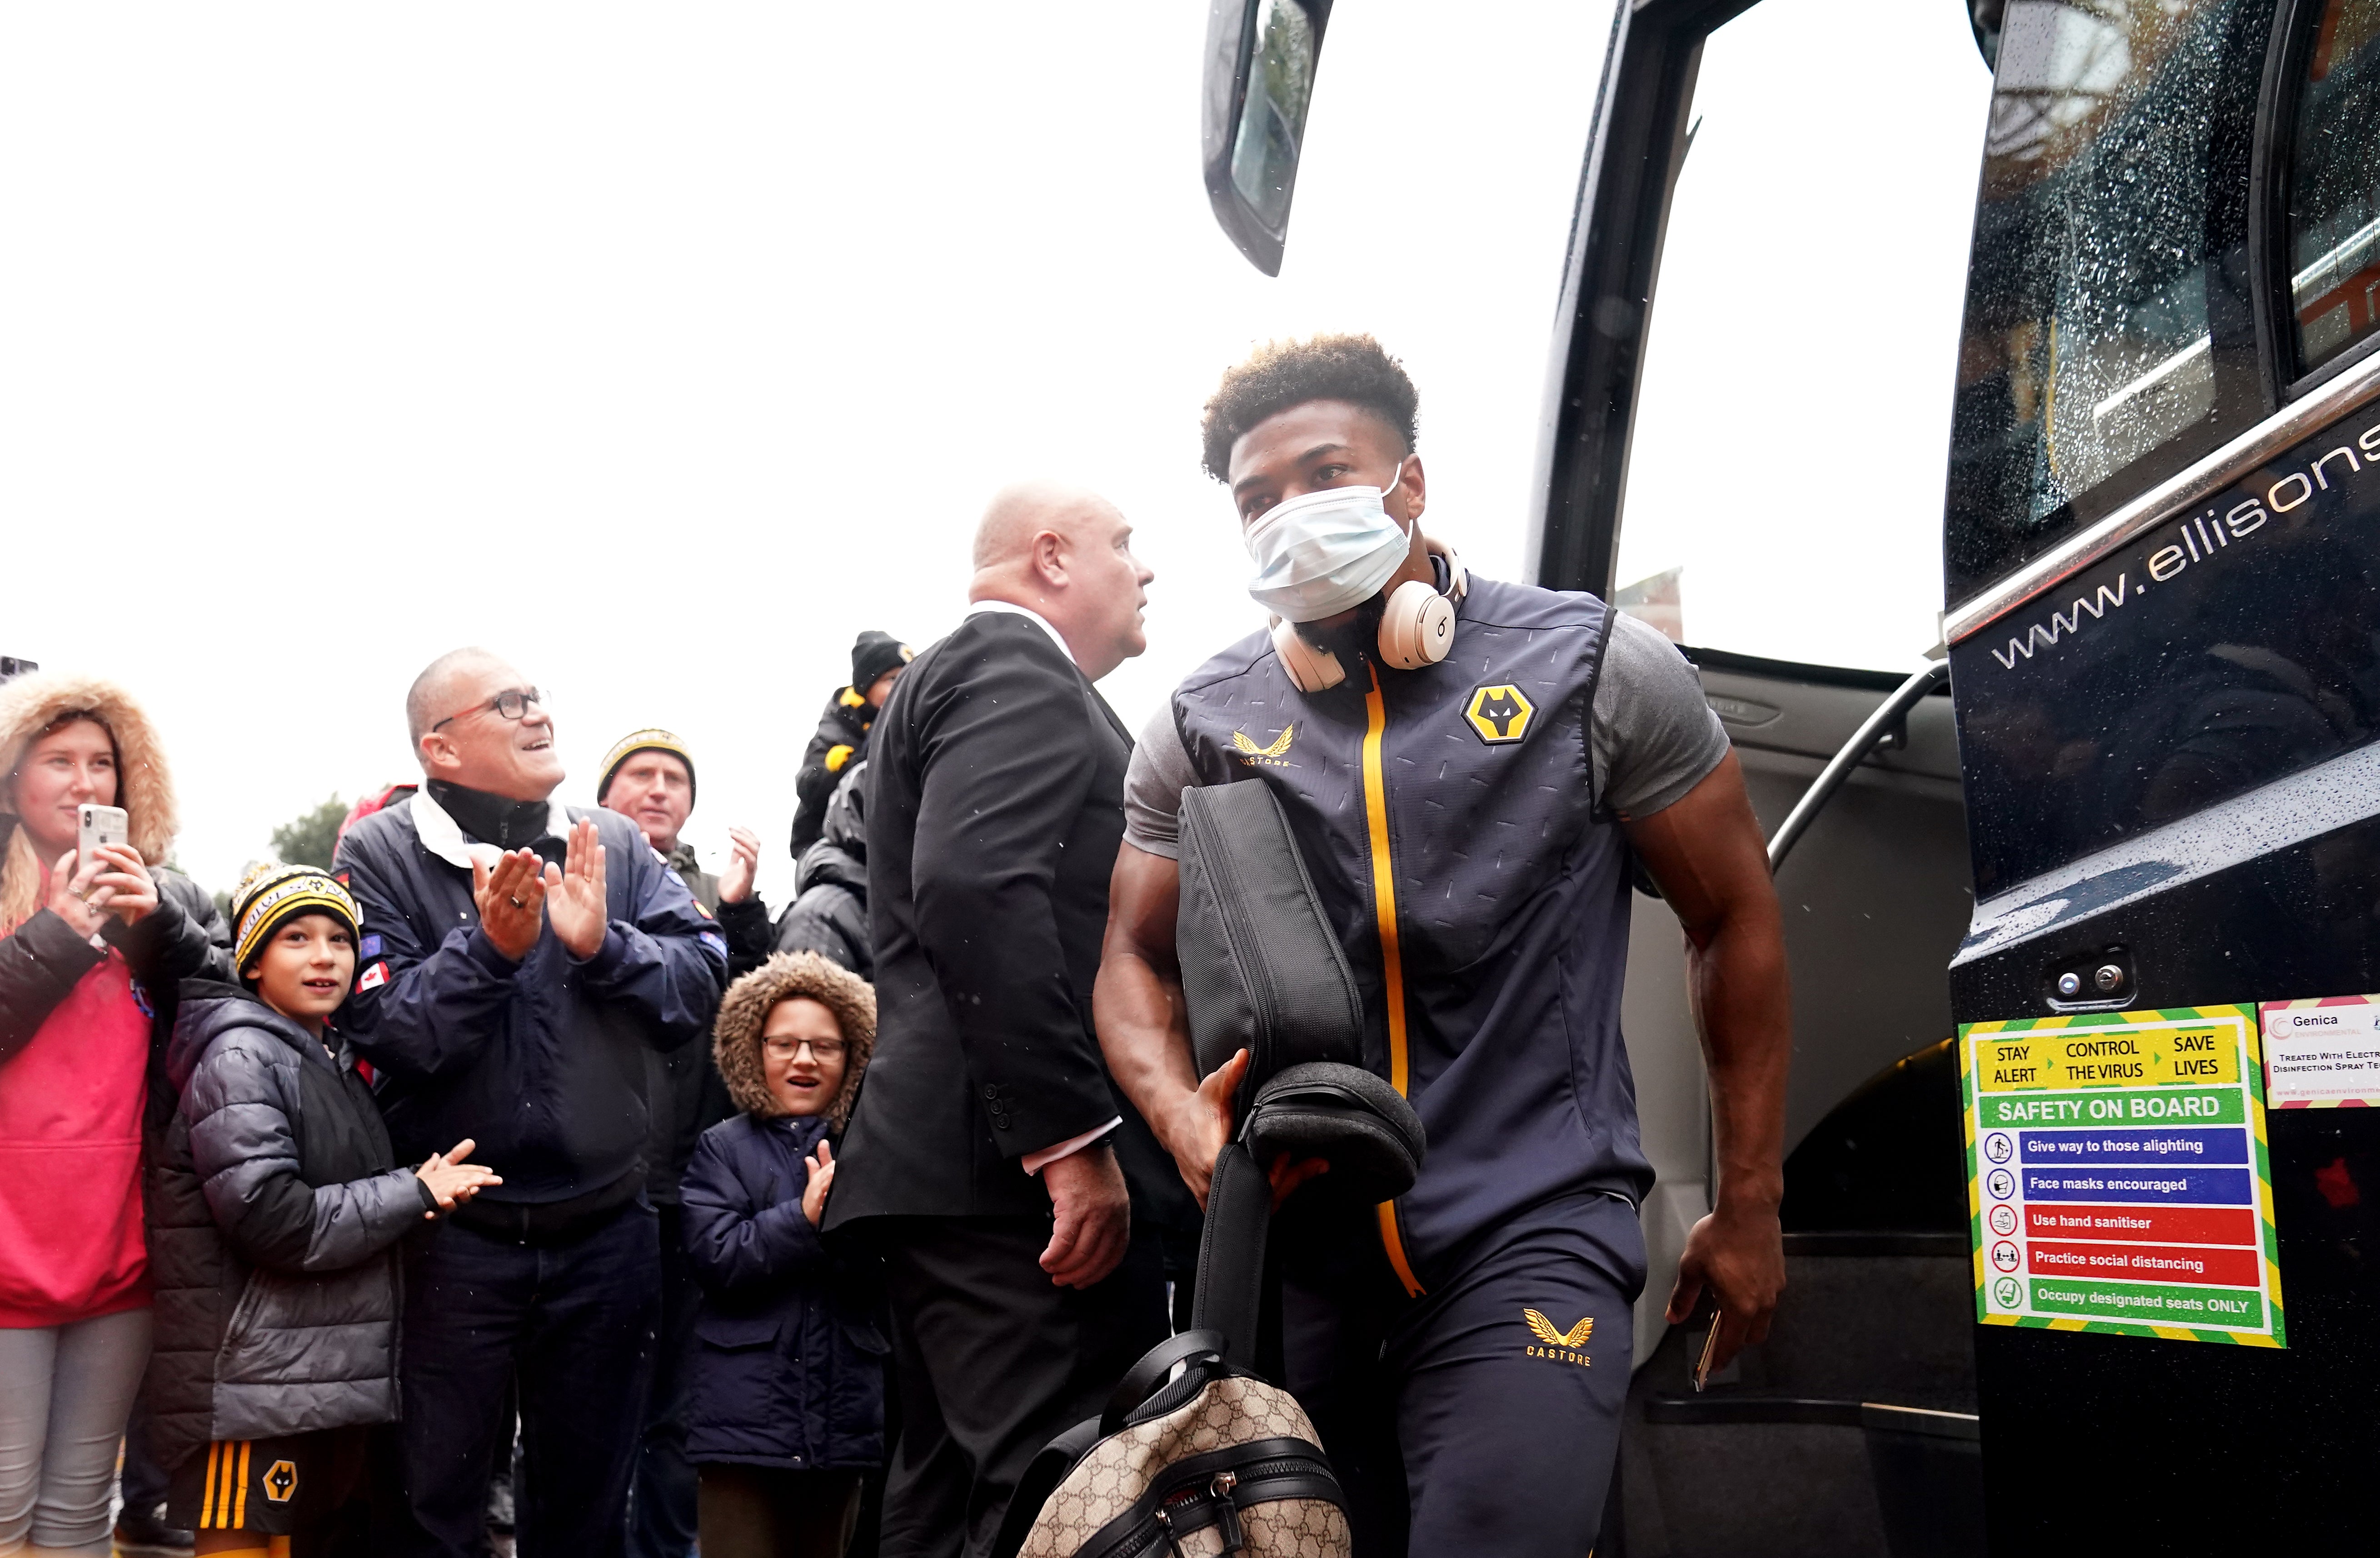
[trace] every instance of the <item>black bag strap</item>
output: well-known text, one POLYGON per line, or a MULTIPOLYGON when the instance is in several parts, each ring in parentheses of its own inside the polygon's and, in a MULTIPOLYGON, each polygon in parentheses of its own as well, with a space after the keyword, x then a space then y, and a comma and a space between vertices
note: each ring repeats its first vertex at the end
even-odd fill
POLYGON ((1220 1361, 1223 1356, 1224 1339, 1215 1331, 1193 1329, 1173 1335, 1148 1351, 1128 1371, 1111 1395, 1099 1422, 1102 1436, 1122 1431, 1126 1417, 1157 1392, 1176 1364, 1200 1360, 1220 1361))
POLYGON ((1101 1419, 1092 1418, 1075 1425, 1049 1443, 1036 1455, 1014 1488, 990 1552, 990 1558, 1016 1558, 1046 1503, 1073 1466, 1104 1436, 1101 1419))
POLYGON ((1214 1164, 1197 1265, 1191 1323, 1193 1330, 1220 1333, 1223 1356, 1245 1367, 1254 1367, 1260 1322, 1269 1226, 1271 1214, 1269 1179, 1248 1147, 1237 1141, 1225 1145, 1214 1164))

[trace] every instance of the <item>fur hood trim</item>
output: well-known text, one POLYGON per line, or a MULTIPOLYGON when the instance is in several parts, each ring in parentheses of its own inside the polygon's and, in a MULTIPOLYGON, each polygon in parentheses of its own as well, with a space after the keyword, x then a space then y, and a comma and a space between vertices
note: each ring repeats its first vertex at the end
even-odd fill
POLYGON ((827 1116, 831 1129, 839 1134, 845 1126, 874 1045, 876 1008, 873 987, 855 974, 813 952, 779 953, 736 981, 723 997, 714 1026, 713 1059, 736 1107, 762 1120, 785 1113, 767 1091, 761 1049, 761 1033, 771 1010, 783 999, 804 996, 818 1000, 833 1013, 849 1046, 843 1085, 827 1116))
POLYGON ((23 920, 37 905, 40 864, 8 807, 14 803, 10 779, 31 743, 53 723, 69 714, 89 713, 106 725, 113 738, 119 764, 117 803, 128 815, 128 842, 152 867, 164 864, 179 824, 174 787, 161 742, 145 713, 119 685, 97 678, 59 672, 35 672, 0 685, 0 847, 5 847, 5 866, 0 866, 0 922, 23 920))

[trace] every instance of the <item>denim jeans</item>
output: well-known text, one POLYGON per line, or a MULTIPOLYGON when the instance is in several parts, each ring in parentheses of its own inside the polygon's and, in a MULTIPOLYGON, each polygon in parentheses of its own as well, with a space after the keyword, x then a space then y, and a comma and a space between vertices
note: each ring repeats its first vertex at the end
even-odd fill
POLYGON ((516 1495, 517 1552, 521 1558, 618 1558, 624 1550, 628 1491, 644 1412, 653 1330, 660 1315, 661 1283, 656 1212, 639 1202, 575 1239, 541 1245, 508 1242, 448 1222, 407 1248, 402 1350, 401 1494, 387 1548, 406 1558, 475 1558, 485 1550, 488 1484, 505 1425, 500 1424, 507 1378, 517 1381, 522 1458, 516 1495))

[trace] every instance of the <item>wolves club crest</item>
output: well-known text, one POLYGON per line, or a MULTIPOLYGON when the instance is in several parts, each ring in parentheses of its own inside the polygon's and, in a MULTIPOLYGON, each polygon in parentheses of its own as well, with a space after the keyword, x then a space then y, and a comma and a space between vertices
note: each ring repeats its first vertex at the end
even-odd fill
POLYGON ((1524 739, 1534 714, 1534 706, 1516 685, 1503 683, 1484 685, 1475 689, 1464 708, 1463 718, 1483 743, 1490 745, 1514 743, 1524 739))

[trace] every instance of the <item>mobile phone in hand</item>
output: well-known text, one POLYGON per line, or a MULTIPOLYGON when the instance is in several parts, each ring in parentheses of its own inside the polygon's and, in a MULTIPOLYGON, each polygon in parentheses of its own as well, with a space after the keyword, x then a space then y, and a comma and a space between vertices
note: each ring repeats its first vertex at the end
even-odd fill
POLYGON ((78 869, 89 863, 101 846, 125 844, 128 836, 128 815, 122 807, 85 803, 79 807, 78 869))

